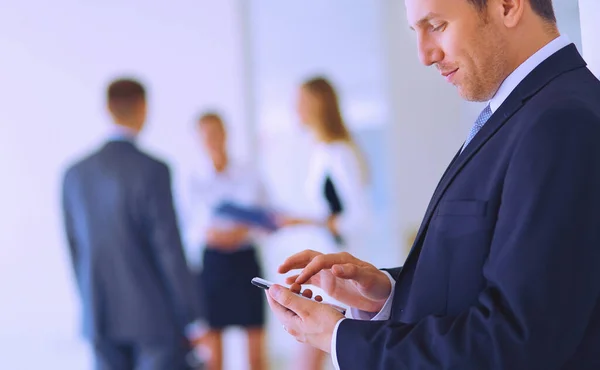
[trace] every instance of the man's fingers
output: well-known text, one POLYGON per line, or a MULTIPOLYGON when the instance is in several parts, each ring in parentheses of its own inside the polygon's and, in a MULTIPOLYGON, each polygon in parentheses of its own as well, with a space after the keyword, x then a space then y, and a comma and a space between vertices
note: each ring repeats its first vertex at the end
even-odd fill
MULTIPOLYGON (((307 281, 306 280, 305 284, 319 286, 319 275, 315 275, 307 281)), ((295 284, 297 277, 298 279, 299 274, 297 274, 286 278, 285 280, 286 284, 291 285, 295 284)))
POLYGON ((295 282, 299 284, 304 284, 310 279, 324 269, 329 269, 335 265, 348 263, 354 260, 354 257, 344 251, 343 253, 332 254, 322 255, 315 256, 312 260, 302 271, 297 278, 295 282))
POLYGON ((332 266, 332 271, 335 276, 340 278, 356 280, 358 278, 360 278, 361 272, 360 267, 355 264, 349 263, 345 264, 340 264, 332 266))
POLYGON ((283 274, 288 272, 291 270, 304 268, 307 265, 312 261, 312 259, 321 254, 321 253, 311 250, 306 250, 296 254, 286 259, 283 263, 279 268, 278 271, 283 274))
POLYGON ((332 271, 333 275, 340 278, 357 281, 361 286, 366 287, 373 283, 375 277, 367 267, 358 265, 351 263, 332 266, 332 271))
POLYGON ((285 288, 281 286, 277 285, 273 285, 268 291, 268 293, 273 300, 280 305, 286 308, 302 318, 306 317, 308 312, 312 309, 314 309, 316 303, 309 300, 305 299, 285 288))
POLYGON ((285 279, 286 284, 290 285, 294 283, 299 275, 297 273, 296 275, 290 276, 285 279))
POLYGON ((307 289, 302 292, 302 296, 306 297, 307 298, 311 299, 313 295, 313 293, 311 289, 307 289))

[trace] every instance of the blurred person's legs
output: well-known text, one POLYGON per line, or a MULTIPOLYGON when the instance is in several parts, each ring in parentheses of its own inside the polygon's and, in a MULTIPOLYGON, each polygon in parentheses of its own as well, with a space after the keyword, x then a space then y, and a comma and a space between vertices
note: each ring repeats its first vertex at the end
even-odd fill
POLYGON ((294 369, 297 370, 323 370, 326 357, 326 353, 320 350, 308 345, 302 345, 299 350, 297 358, 295 359, 296 363, 294 369))
POLYGON ((129 370, 134 369, 133 347, 127 344, 108 340, 99 340, 94 343, 93 347, 95 359, 95 370, 129 370))
POLYGON ((223 370, 223 341, 222 336, 223 332, 219 330, 211 330, 208 335, 208 339, 207 343, 210 354, 210 356, 207 362, 207 370, 223 370))
POLYGON ((161 343, 154 344, 148 343, 141 344, 137 343, 105 340, 99 340, 94 345, 94 351, 96 363, 96 370, 191 370, 186 361, 186 356, 189 350, 184 341, 179 342, 161 343))
POLYGON ((186 356, 190 350, 183 337, 181 342, 154 344, 145 344, 137 345, 134 352, 136 365, 135 370, 163 370, 167 369, 174 370, 191 370, 191 368, 186 362, 186 356))
POLYGON ((223 251, 209 247, 205 248, 203 260, 203 266, 201 282, 207 309, 207 318, 211 329, 208 342, 210 356, 208 370, 221 370, 223 366, 223 330, 229 327, 240 327, 246 330, 248 339, 248 355, 247 359, 251 370, 262 370, 267 368, 268 357, 265 342, 265 299, 264 292, 251 284, 251 278, 263 275, 256 251, 252 246, 245 246, 234 252, 223 251))
POLYGON ((262 326, 257 328, 251 328, 247 330, 248 344, 248 356, 249 360, 250 370, 264 370, 268 369, 268 358, 266 348, 266 339, 265 330, 262 326))

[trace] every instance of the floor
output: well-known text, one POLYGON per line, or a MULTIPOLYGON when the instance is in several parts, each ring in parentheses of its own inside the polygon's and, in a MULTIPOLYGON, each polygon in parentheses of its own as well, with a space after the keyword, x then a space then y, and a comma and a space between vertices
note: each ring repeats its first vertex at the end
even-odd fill
MULTIPOLYGON (((51 340, 44 340, 38 335, 31 333, 12 333, 2 330, 0 334, 0 369, 13 370, 92 370, 90 353, 85 342, 73 336, 61 338, 57 335, 51 340)), ((225 340, 226 351, 225 364, 225 370, 245 370, 249 368, 242 357, 235 353, 244 354, 246 345, 243 332, 233 329, 226 333, 225 340)), ((270 355, 271 359, 271 370, 282 370, 287 369, 295 343, 292 338, 286 338, 275 333, 276 329, 271 326, 270 331, 271 335, 269 340, 271 347, 270 355)))

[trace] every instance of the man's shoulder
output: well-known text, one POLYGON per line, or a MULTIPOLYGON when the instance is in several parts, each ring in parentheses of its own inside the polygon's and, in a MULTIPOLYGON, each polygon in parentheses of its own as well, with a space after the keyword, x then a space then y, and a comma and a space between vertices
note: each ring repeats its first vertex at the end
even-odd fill
POLYGON ((76 158, 68 163, 64 172, 64 179, 72 178, 76 176, 87 168, 90 167, 97 158, 99 154, 99 150, 95 150, 95 151, 88 153, 81 157, 76 158))
POLYGON ((156 156, 136 146, 134 150, 129 152, 131 156, 129 161, 135 163, 135 170, 144 173, 149 173, 162 172, 169 171, 169 167, 167 163, 163 160, 156 156))
POLYGON ((550 110, 559 108, 562 109, 586 109, 595 110, 600 109, 600 107, 597 103, 600 99, 600 81, 586 68, 579 68, 558 76, 542 89, 532 100, 537 101, 537 106, 550 110))
POLYGON ((600 100, 600 82, 585 68, 569 72, 558 77, 542 89, 526 103, 521 113, 527 117, 527 121, 533 124, 542 121, 546 122, 551 121, 563 122, 566 115, 570 115, 574 120, 579 116, 588 117, 588 121, 594 121, 594 115, 600 123, 600 104, 596 103, 600 100))
POLYGON ((139 149, 134 150, 120 151, 116 153, 105 146, 73 161, 67 165, 63 176, 65 181, 82 176, 94 176, 107 170, 125 174, 125 178, 131 179, 131 177, 144 177, 162 175, 170 173, 168 164, 164 161, 139 149))
POLYGON ((170 174, 170 167, 167 163, 167 162, 152 155, 147 153, 143 153, 147 162, 148 166, 149 169, 153 172, 154 172, 162 174, 170 174))

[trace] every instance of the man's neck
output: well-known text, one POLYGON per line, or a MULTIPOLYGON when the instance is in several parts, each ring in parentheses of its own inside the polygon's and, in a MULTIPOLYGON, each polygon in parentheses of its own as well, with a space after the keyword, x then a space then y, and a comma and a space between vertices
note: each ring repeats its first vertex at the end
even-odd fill
POLYGON ((226 154, 225 153, 221 153, 219 154, 214 156, 213 159, 213 166, 215 170, 217 173, 221 173, 225 171, 227 167, 228 163, 228 158, 226 154))
POLYGON ((513 62, 510 66, 508 75, 516 70, 519 66, 553 40, 560 36, 557 28, 549 26, 536 31, 538 32, 524 33, 523 37, 519 38, 518 47, 516 50, 513 62))
POLYGON ((139 132, 139 131, 127 126, 114 123, 112 130, 112 136, 118 138, 134 139, 138 136, 139 132))

